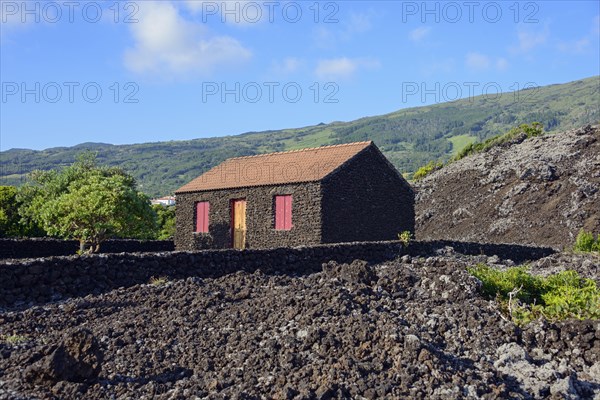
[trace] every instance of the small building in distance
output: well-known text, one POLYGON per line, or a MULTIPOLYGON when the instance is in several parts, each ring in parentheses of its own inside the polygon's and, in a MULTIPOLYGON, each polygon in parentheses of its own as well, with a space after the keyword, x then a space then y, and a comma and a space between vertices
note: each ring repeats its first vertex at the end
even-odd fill
POLYGON ((414 192, 409 184, 372 142, 368 141, 228 159, 177 190, 175 246, 177 250, 193 250, 215 248, 268 248, 359 241, 395 240, 401 231, 414 232, 415 219, 414 208, 414 192))
POLYGON ((156 205, 159 204, 165 206, 172 206, 176 204, 176 200, 174 196, 166 196, 160 198, 152 199, 151 202, 152 205, 156 205))

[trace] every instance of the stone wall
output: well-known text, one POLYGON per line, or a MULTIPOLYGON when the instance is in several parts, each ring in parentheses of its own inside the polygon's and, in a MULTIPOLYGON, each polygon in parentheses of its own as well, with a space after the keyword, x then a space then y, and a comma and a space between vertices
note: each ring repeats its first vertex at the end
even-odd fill
POLYGON ((323 188, 323 243, 331 243, 353 241, 369 241, 396 240, 399 232, 406 231, 414 232, 415 225, 414 202, 414 192, 408 183, 379 151, 376 147, 370 146, 351 160, 336 172, 328 177, 322 182, 323 188))
MULTIPOLYGON (((79 249, 79 242, 75 240, 65 240, 50 238, 18 239, 10 238, 0 238, 0 259, 5 258, 27 258, 74 255, 79 249)), ((174 241, 146 241, 123 239, 113 239, 105 241, 101 244, 100 253, 143 252, 174 251, 174 241)))
POLYGON ((99 254, 88 256, 55 257, 19 260, 0 260, 0 308, 21 307, 105 292, 116 288, 148 283, 152 277, 165 277, 169 279, 179 279, 193 276, 203 278, 220 276, 241 270, 251 272, 259 270, 267 274, 304 274, 320 271, 323 263, 330 261, 347 262, 360 259, 375 263, 393 259, 406 254, 413 256, 427 256, 446 252, 449 245, 462 254, 497 256, 503 259, 510 259, 517 263, 541 258, 553 253, 553 249, 522 246, 451 242, 447 241, 425 242, 414 242, 406 249, 397 241, 384 242, 352 243, 258 250, 216 250, 189 252, 99 254))
POLYGON ((246 199, 246 248, 267 248, 319 244, 321 235, 321 222, 320 183, 304 183, 275 186, 267 186, 177 194, 176 222, 177 221, 175 240, 177 250, 192 250, 214 248, 230 248, 232 243, 231 234, 231 201, 237 199, 246 199), (288 231, 275 230, 274 215, 274 195, 293 194, 292 207, 292 229, 288 231), (210 205, 209 210, 209 233, 194 233, 195 215, 195 202, 208 201, 210 205))

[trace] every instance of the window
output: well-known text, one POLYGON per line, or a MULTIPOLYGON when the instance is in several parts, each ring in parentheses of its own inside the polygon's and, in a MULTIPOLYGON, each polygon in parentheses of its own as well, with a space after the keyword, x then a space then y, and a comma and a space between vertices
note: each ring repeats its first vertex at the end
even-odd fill
POLYGON ((197 202, 196 207, 195 232, 198 233, 209 233, 209 202, 197 202))
POLYGON ((292 227, 292 195, 279 195, 275 197, 275 230, 290 230, 292 227))

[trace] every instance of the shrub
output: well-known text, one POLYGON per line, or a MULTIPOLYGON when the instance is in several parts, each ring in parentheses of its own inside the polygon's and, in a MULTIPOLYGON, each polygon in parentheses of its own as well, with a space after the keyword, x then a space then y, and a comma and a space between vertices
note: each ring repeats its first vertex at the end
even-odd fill
POLYGON ((430 161, 429 163, 424 166, 420 167, 414 174, 413 176, 413 180, 418 181, 423 179, 432 172, 439 169, 443 167, 444 164, 442 162, 438 162, 430 161))
POLYGON ((472 143, 463 148, 452 160, 455 161, 459 160, 469 155, 482 152, 485 152, 496 146, 512 141, 520 135, 524 133, 527 138, 543 135, 544 133, 542 124, 538 122, 533 122, 531 125, 523 124, 510 130, 510 131, 502 135, 495 136, 479 143, 472 143))
POLYGON ((593 233, 585 231, 586 230, 581 229, 576 239, 574 247, 575 251, 585 252, 600 251, 600 233, 595 240, 593 233))
POLYGON ((496 270, 484 264, 480 264, 467 271, 482 281, 482 293, 489 298, 494 298, 498 301, 502 313, 509 317, 518 325, 526 324, 535 319, 544 318, 551 321, 555 321, 567 319, 600 319, 600 290, 594 280, 580 277, 578 273, 570 270, 551 275, 545 278, 531 275, 525 266, 511 268, 505 271, 496 270))
POLYGON ((409 231, 404 231, 398 234, 398 239, 402 244, 405 249, 409 245, 412 239, 412 233, 409 231))
POLYGON ((155 286, 160 286, 165 284, 168 282, 168 278, 164 276, 162 277, 151 277, 149 284, 155 286))

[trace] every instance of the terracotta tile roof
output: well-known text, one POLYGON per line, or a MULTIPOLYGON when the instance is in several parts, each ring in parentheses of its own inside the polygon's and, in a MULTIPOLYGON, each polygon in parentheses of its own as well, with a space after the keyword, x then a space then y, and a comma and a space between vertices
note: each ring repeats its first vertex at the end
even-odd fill
POLYGON ((320 181, 364 149, 371 145, 372 141, 368 141, 281 152, 234 158, 226 160, 177 190, 176 193, 259 186, 320 181))

